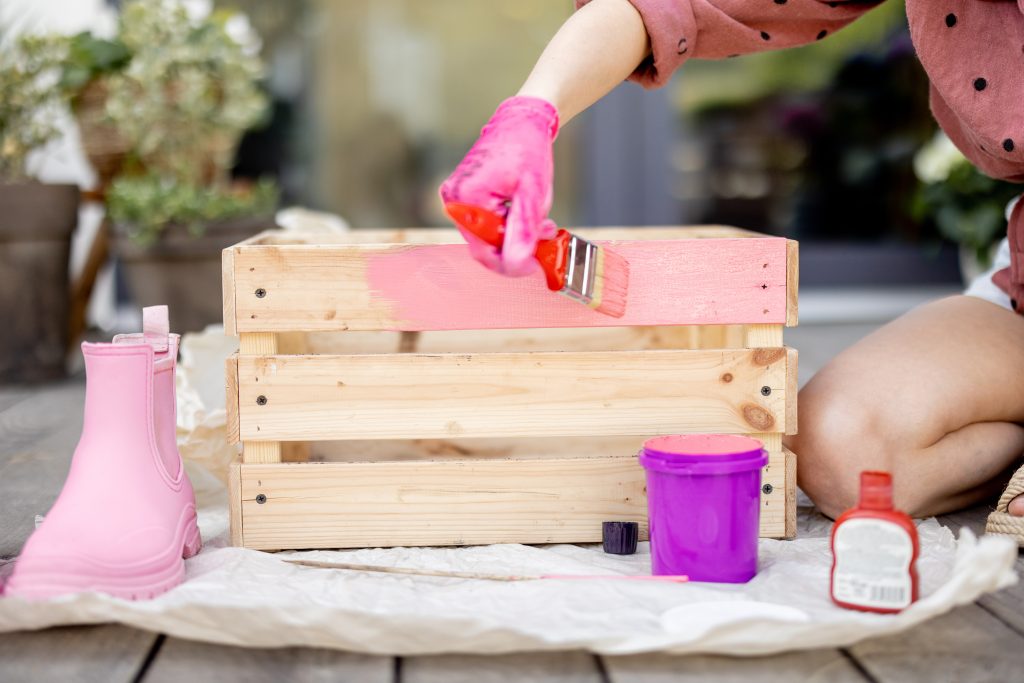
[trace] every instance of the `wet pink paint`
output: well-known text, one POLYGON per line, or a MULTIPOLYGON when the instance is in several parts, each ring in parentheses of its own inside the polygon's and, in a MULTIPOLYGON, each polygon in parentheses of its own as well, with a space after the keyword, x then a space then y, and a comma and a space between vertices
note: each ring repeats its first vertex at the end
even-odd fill
POLYGON ((392 308, 397 330, 432 330, 752 323, 784 323, 786 318, 786 240, 779 238, 706 239, 624 241, 604 243, 630 262, 629 293, 625 315, 621 319, 609 317, 547 290, 540 269, 525 278, 510 278, 492 273, 472 259, 465 245, 411 245, 405 249, 368 255, 366 276, 375 300, 392 308))
POLYGON ((695 455, 728 455, 759 450, 763 448, 762 442, 756 439, 744 436, 713 434, 687 434, 656 437, 647 440, 644 445, 645 448, 663 453, 695 455))

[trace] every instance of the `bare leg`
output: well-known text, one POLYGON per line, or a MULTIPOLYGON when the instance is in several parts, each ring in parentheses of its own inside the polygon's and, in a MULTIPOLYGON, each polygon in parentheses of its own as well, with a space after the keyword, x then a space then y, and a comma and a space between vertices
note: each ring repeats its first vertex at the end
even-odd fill
POLYGON ((897 504, 915 516, 940 514, 967 506, 999 491, 1005 472, 1024 452, 1024 318, 982 299, 958 296, 927 304, 876 331, 839 355, 806 385, 800 395, 800 434, 789 441, 799 456, 798 483, 828 516, 836 516, 856 502, 860 471, 882 468, 893 473, 897 504))

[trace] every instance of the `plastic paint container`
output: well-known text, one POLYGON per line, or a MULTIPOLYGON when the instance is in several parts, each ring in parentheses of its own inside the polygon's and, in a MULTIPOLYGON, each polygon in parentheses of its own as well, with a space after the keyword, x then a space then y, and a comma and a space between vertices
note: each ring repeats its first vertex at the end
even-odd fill
POLYGON ((745 583, 757 574, 761 477, 762 468, 767 464, 768 456, 760 441, 744 436, 695 434, 652 438, 646 441, 638 458, 646 471, 649 520, 653 575, 688 575, 692 581, 745 583))

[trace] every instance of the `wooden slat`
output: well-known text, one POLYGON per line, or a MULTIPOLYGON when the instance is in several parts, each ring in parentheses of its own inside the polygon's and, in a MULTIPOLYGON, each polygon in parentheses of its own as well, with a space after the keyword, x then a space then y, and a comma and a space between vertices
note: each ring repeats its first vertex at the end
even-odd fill
POLYGON ((250 356, 257 355, 262 356, 275 354, 279 352, 278 343, 278 335, 271 332, 244 332, 240 334, 239 351, 239 355, 246 355, 250 356))
POLYGON ((787 377, 785 348, 746 350, 671 350, 636 352, 465 354, 386 354, 370 356, 299 356, 239 357, 240 397, 240 432, 243 440, 322 440, 376 438, 420 438, 575 435, 656 434, 691 432, 772 432, 784 429, 787 377), (762 387, 770 387, 770 396, 762 395, 762 387))
POLYGON ((904 683, 908 681, 945 681, 959 683, 986 683, 994 681, 1020 681, 1024 670, 1024 641, 1019 634, 977 605, 965 605, 900 634, 866 641, 851 647, 849 652, 877 683, 904 683))
POLYGON ((229 464, 227 486, 229 513, 229 533, 231 545, 237 547, 244 547, 244 522, 241 501, 241 468, 242 464, 240 458, 229 464))
POLYGON ((70 459, 80 436, 83 422, 84 382, 72 381, 35 389, 31 394, 0 413, 0 499, 2 506, 0 517, 0 558, 12 557, 18 554, 34 527, 34 515, 45 514, 55 500, 67 475, 70 459))
POLYGON ((744 336, 744 345, 746 348, 779 347, 783 346, 783 326, 780 324, 751 324, 743 326, 744 336))
POLYGON ((236 444, 240 442, 238 409, 238 368, 237 353, 225 358, 225 400, 227 441, 231 444, 236 444))
POLYGON ((652 653, 627 656, 602 658, 610 683, 793 683, 797 682, 832 683, 869 683, 870 679, 862 675, 850 661, 838 650, 833 648, 791 653, 768 657, 676 656, 652 653))
POLYGON ((798 433, 798 391, 799 387, 798 368, 799 355, 796 349, 787 347, 787 376, 786 399, 785 434, 794 435, 798 433))
MULTIPOLYGON (((242 377, 242 358, 247 362, 254 356, 269 356, 278 352, 278 335, 273 333, 250 333, 242 332, 240 337, 239 360, 239 401, 243 401, 242 394, 255 405, 262 393, 258 386, 248 387, 247 377, 242 377)), ((241 427, 239 432, 243 442, 242 456, 245 463, 277 463, 282 461, 280 442, 262 438, 258 441, 241 433, 241 427)), ((239 426, 241 424, 242 407, 240 403, 239 410, 239 426)))
POLYGON ((335 683, 341 681, 350 681, 362 683, 393 683, 394 661, 391 657, 364 655, 324 649, 304 648, 258 649, 215 645, 173 638, 168 638, 150 667, 144 680, 148 683, 221 683, 227 681, 244 681, 248 683, 300 681, 304 683, 335 683))
POLYGON ((792 240, 787 240, 787 276, 786 289, 787 293, 786 310, 786 327, 794 327, 798 325, 799 273, 799 242, 792 240))
MULTIPOLYGON (((241 504, 245 547, 267 549, 329 548, 410 545, 463 545, 510 542, 525 543, 600 542, 602 520, 637 520, 646 539, 645 475, 634 455, 614 457, 588 457, 533 460, 465 460, 241 465, 241 504), (259 494, 266 496, 265 503, 256 502, 259 494)), ((761 536, 780 537, 785 533, 785 511, 783 454, 771 452, 763 482, 773 484, 777 493, 762 498, 761 536)))
POLYGON ((247 246, 235 248, 237 330, 246 331, 430 330, 708 324, 785 323, 787 294, 786 241, 782 238, 638 240, 605 243, 631 263, 627 312, 621 319, 605 316, 548 291, 540 271, 523 278, 510 278, 489 272, 471 258, 464 244, 400 245, 319 245, 247 246), (262 298, 256 296, 257 289, 267 292, 262 298))
POLYGON ((797 477, 798 459, 796 454, 787 448, 783 448, 785 480, 784 488, 785 492, 784 528, 781 537, 789 539, 797 538, 797 477))
POLYGON ((226 335, 233 336, 237 335, 235 301, 236 297, 235 286, 234 259, 234 247, 222 250, 222 282, 223 316, 224 331, 226 335))
POLYGON ((512 681, 519 683, 602 683, 602 678, 596 660, 592 655, 578 651, 565 652, 538 652, 483 656, 465 655, 449 655, 402 658, 401 683, 495 683, 499 681, 512 681))
POLYGON ((116 625, 63 627, 37 631, 0 634, 0 679, 6 683, 66 683, 70 681, 85 683, 128 683, 134 681, 156 639, 156 634, 116 625))
MULTIPOLYGON (((234 246, 267 245, 361 244, 465 244, 465 240, 457 230, 450 228, 382 228, 378 229, 357 229, 346 232, 296 232, 277 230, 265 231, 234 246)), ((571 227, 572 232, 591 240, 660 240, 756 238, 766 238, 764 234, 736 227, 716 225, 700 225, 696 226, 609 226, 593 228, 581 227, 571 227)))
POLYGON ((245 463, 277 463, 282 462, 282 456, 281 443, 278 441, 255 441, 247 440, 243 442, 242 456, 245 463))
POLYGON ((635 457, 518 461, 472 461, 361 463, 323 463, 242 466, 242 510, 246 547, 262 549, 363 547, 369 546, 462 545, 514 542, 531 543, 596 542, 601 540, 601 522, 609 519, 638 521, 646 539, 646 509, 643 472, 635 457), (263 504, 255 500, 259 494, 267 496, 263 504))

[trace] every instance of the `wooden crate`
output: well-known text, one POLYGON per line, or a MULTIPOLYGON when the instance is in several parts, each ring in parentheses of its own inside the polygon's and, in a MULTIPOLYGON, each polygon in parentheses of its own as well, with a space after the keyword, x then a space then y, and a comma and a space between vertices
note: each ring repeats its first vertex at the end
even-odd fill
POLYGON ((690 432, 745 433, 763 439, 770 454, 762 492, 761 534, 772 538, 795 535, 795 455, 782 447, 782 435, 796 432, 797 354, 783 345, 783 328, 797 322, 797 243, 733 228, 713 227, 580 230, 581 235, 606 242, 632 264, 627 315, 614 320, 546 291, 540 275, 513 280, 492 274, 471 260, 457 231, 416 229, 305 236, 270 231, 223 251, 224 330, 240 337, 240 351, 227 361, 229 434, 242 448, 230 478, 232 540, 235 545, 263 549, 600 541, 603 520, 636 520, 646 537, 645 482, 635 454, 645 437, 690 432))

